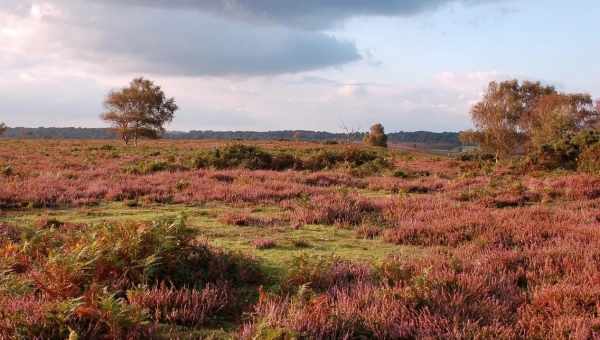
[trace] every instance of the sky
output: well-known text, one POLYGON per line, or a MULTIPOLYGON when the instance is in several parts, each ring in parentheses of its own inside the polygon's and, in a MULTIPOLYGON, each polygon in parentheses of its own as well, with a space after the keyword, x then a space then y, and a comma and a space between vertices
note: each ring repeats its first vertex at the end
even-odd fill
POLYGON ((600 98, 600 2, 594 0, 172 0, 0 0, 0 120, 11 126, 57 126, 102 127, 103 100, 110 90, 125 87, 133 78, 143 76, 158 83, 168 96, 174 96, 180 108, 168 130, 294 130, 361 131, 380 121, 388 131, 457 131, 470 128, 469 109, 481 96, 489 82, 516 78, 542 81, 566 92, 585 92, 600 98))

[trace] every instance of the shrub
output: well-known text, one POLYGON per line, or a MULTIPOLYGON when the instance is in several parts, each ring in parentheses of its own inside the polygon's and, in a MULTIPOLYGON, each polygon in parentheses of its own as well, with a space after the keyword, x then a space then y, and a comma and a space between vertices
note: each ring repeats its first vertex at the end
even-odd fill
POLYGON ((387 147, 387 137, 385 133, 384 128, 382 124, 376 124, 370 127, 370 132, 364 137, 364 142, 369 145, 374 146, 383 147, 387 147))
POLYGON ((352 169, 363 167, 363 170, 371 168, 370 173, 375 173, 388 168, 392 165, 381 155, 375 152, 358 148, 359 147, 348 147, 341 151, 333 151, 323 150, 312 154, 302 160, 301 168, 315 171, 328 169, 332 169, 339 166, 344 165, 352 169))
POLYGON ((197 327, 205 324, 212 318, 227 308, 232 302, 233 297, 230 289, 227 284, 219 283, 217 285, 209 284, 201 289, 176 289, 165 284, 161 283, 160 285, 149 289, 137 289, 131 290, 127 293, 127 297, 130 304, 137 307, 148 311, 150 316, 154 321, 186 326, 197 327))
POLYGON ((15 172, 13 168, 10 164, 9 164, 5 165, 0 165, 0 174, 6 177, 14 176, 15 172))
POLYGON ((594 169, 596 161, 595 155, 598 151, 598 145, 600 145, 600 132, 593 130, 585 130, 575 134, 568 134, 550 143, 544 144, 534 153, 530 156, 533 163, 546 169, 552 169, 561 168, 570 170, 579 168, 585 171, 590 171, 587 169, 594 169))
POLYGON ((408 178, 410 177, 408 173, 402 170, 395 170, 392 174, 393 177, 402 178, 408 178))
POLYGON ((307 286, 316 291, 325 291, 333 287, 339 287, 346 286, 361 281, 367 281, 373 278, 374 273, 370 267, 362 264, 358 264, 343 260, 333 256, 312 256, 304 254, 294 258, 293 262, 289 266, 288 272, 282 283, 282 288, 286 291, 290 292, 302 287, 307 286))
POLYGON ((371 215, 376 214, 380 209, 380 207, 368 200, 355 195, 346 194, 342 194, 313 197, 310 201, 300 201, 299 204, 295 205, 292 214, 293 219, 304 224, 324 224, 329 225, 336 224, 342 226, 349 226, 358 225, 371 215))
POLYGON ((355 232, 357 236, 357 237, 365 239, 374 239, 380 235, 382 233, 383 229, 380 227, 364 224, 357 228, 355 232))
POLYGON ((202 156, 200 156, 205 158, 197 163, 201 164, 203 163, 209 166, 217 169, 238 168, 245 168, 254 170, 261 169, 269 169, 271 166, 273 158, 270 154, 256 147, 240 144, 235 144, 221 148, 215 149, 202 156))
POLYGON ((259 238, 261 239, 256 239, 252 241, 253 246, 257 249, 262 249, 260 250, 275 248, 277 244, 274 240, 266 238, 259 238))
POLYGON ((577 163, 578 170, 590 173, 599 174, 600 172, 600 142, 588 148, 584 151, 579 156, 577 163))
POLYGON ((128 173, 138 175, 145 175, 163 171, 167 171, 172 172, 185 170, 185 168, 180 165, 171 163, 167 161, 155 160, 147 161, 145 160, 129 166, 125 168, 125 172, 128 173))
POLYGON ((469 151, 467 152, 463 152, 458 155, 458 159, 462 161, 479 161, 490 162, 495 160, 495 155, 489 153, 478 151, 469 151))
POLYGON ((291 241, 295 248, 307 248, 311 247, 311 245, 308 241, 301 239, 295 239, 291 241))

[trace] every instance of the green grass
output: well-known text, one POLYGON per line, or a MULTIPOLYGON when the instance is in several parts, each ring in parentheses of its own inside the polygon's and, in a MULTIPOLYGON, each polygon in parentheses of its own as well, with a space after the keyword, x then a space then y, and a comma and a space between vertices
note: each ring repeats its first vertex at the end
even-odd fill
MULTIPOLYGON (((94 224, 105 222, 135 221, 140 222, 157 220, 166 217, 173 217, 184 213, 188 218, 188 225, 199 230, 199 237, 206 239, 215 246, 248 254, 256 258, 269 280, 265 290, 275 291, 279 290, 281 279, 286 276, 287 270, 298 256, 333 256, 343 259, 361 262, 378 263, 390 255, 411 257, 422 255, 425 250, 416 247, 395 245, 378 240, 368 240, 357 238, 353 230, 321 225, 303 225, 298 230, 287 224, 272 227, 240 226, 227 225, 219 221, 219 217, 226 213, 241 211, 250 212, 256 216, 280 216, 284 212, 277 206, 234 206, 216 203, 199 206, 175 205, 157 205, 130 207, 123 203, 111 203, 92 207, 68 209, 29 209, 25 211, 9 211, 0 216, 0 222, 7 222, 16 224, 35 225, 38 220, 47 218, 69 223, 94 224), (260 250, 252 246, 252 241, 259 238, 267 238, 276 241, 276 248, 260 250), (304 241, 305 246, 296 246, 295 241, 304 241)), ((168 335, 185 339, 197 338, 208 339, 235 339, 239 325, 222 324, 220 329, 199 329, 181 328, 181 332, 172 329, 168 335)))
POLYGON ((0 216, 0 222, 7 222, 32 225, 41 218, 51 218, 64 222, 90 224, 105 222, 115 222, 127 220, 136 221, 150 221, 165 217, 172 217, 182 213, 186 215, 190 226, 197 228, 201 237, 206 239, 216 246, 253 255, 259 260, 268 275, 276 282, 286 273, 286 269, 295 258, 302 255, 319 256, 334 256, 349 260, 376 263, 391 255, 398 256, 418 256, 423 250, 416 247, 394 245, 377 239, 367 240, 358 238, 352 230, 322 225, 306 225, 296 230, 288 224, 271 227, 233 226, 224 224, 219 221, 219 216, 227 212, 242 211, 251 211, 256 215, 275 215, 283 213, 278 207, 268 206, 237 207, 220 204, 212 204, 201 206, 171 205, 157 205, 137 207, 129 207, 122 203, 112 203, 93 207, 73 209, 13 211, 0 216), (252 241, 259 238, 270 238, 278 244, 272 249, 259 250, 254 248, 252 241), (293 243, 299 240, 304 241, 308 245, 300 248, 293 243))

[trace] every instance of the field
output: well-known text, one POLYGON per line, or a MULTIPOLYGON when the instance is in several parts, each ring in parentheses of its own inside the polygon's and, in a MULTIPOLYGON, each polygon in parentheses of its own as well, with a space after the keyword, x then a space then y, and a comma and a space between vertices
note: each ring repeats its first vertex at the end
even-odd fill
POLYGON ((332 143, 183 141, 145 141, 138 148, 105 141, 32 141, 0 140, 0 339, 88 339, 154 338, 271 339, 542 339, 583 339, 600 337, 600 176, 570 171, 535 171, 517 162, 496 164, 492 161, 332 143))

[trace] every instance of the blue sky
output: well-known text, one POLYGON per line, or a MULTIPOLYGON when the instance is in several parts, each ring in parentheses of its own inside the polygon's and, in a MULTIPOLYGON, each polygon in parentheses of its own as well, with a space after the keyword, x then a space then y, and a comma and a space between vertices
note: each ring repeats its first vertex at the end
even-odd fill
POLYGON ((489 81, 514 78, 538 80, 555 85, 563 91, 587 92, 600 98, 600 29, 597 24, 600 14, 600 5, 597 1, 515 0, 307 0, 303 2, 275 0, 145 0, 90 0, 85 2, 74 0, 3 0, 0 4, 0 85, 0 120, 12 126, 104 126, 98 117, 102 110, 102 101, 108 90, 124 86, 134 77, 145 76, 162 85, 168 95, 174 96, 181 108, 169 129, 258 130, 282 129, 363 130, 375 122, 382 122, 389 131, 410 130, 455 131, 470 127, 468 109, 480 96, 489 81))

